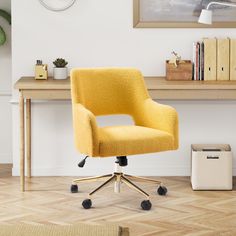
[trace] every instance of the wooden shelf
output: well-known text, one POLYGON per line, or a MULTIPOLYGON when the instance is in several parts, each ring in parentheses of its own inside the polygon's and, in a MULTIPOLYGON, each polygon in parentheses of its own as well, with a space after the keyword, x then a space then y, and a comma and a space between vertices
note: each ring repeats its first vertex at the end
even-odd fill
MULTIPOLYGON (((236 81, 169 81, 165 80, 165 77, 145 77, 145 82, 149 92, 152 98, 160 100, 164 99, 167 100, 236 100, 236 81)), ((30 97, 33 93, 35 99, 40 98, 42 91, 48 91, 48 95, 45 95, 45 100, 46 99, 70 99, 70 79, 64 80, 54 80, 51 78, 45 81, 35 80, 34 77, 23 77, 17 81, 14 87, 15 88, 23 91, 24 95, 30 97), (55 92, 56 89, 59 92, 55 92)))
POLYGON ((236 81, 168 81, 163 77, 145 77, 145 81, 150 94, 153 99, 177 100, 236 100, 236 81))

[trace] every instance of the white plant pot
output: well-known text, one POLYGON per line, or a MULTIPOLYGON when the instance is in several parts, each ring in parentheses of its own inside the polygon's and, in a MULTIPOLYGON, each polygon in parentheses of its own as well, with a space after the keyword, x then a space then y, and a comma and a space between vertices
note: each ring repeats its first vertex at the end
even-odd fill
POLYGON ((60 80, 63 79, 67 79, 68 75, 68 71, 67 67, 61 68, 54 67, 53 70, 53 75, 54 79, 60 80))

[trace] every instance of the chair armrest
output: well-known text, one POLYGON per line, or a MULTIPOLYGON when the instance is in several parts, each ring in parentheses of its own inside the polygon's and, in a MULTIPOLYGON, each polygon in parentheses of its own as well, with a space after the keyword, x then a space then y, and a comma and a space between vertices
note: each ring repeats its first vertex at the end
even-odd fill
POLYGON ((74 135, 76 147, 78 148, 80 152, 89 156, 98 156, 99 152, 98 130, 96 119, 93 113, 85 108, 84 106, 79 103, 72 104, 73 108, 73 117, 74 135))
POLYGON ((178 147, 179 140, 178 135, 178 115, 175 109, 167 105, 160 104, 156 102, 149 98, 150 99, 146 99, 143 105, 143 109, 141 109, 137 119, 135 119, 136 126, 137 125, 139 125, 147 127, 164 131, 174 136, 174 148, 177 149, 178 147))

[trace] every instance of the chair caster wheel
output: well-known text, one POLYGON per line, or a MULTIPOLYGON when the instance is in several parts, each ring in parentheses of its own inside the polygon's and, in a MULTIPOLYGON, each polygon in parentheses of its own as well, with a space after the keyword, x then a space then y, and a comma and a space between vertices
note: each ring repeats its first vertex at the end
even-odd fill
POLYGON ((163 196, 167 194, 167 188, 164 186, 159 186, 158 190, 157 191, 158 194, 163 196))
POLYGON ((78 193, 78 186, 76 184, 72 184, 71 187, 71 193, 78 193))
POLYGON ((92 203, 91 199, 86 199, 82 202, 82 207, 83 205, 84 209, 88 209, 91 208, 92 204, 92 203))
POLYGON ((141 202, 141 206, 143 210, 150 210, 152 206, 151 202, 149 200, 145 200, 141 202))

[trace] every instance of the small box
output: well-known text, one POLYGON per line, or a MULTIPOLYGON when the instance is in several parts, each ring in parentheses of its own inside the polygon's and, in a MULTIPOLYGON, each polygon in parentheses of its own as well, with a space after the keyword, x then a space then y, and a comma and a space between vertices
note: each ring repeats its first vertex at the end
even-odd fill
POLYGON ((169 80, 192 80, 193 76, 193 66, 191 61, 189 60, 182 60, 178 62, 177 67, 173 63, 169 63, 168 59, 166 62, 166 79, 169 80))
POLYGON ((35 65, 35 79, 38 80, 47 80, 48 76, 47 65, 45 64, 41 64, 43 65, 35 65))
POLYGON ((225 144, 219 145, 205 145, 193 144, 191 149, 192 157, 191 181, 193 190, 232 190, 232 154, 230 145, 225 144))

